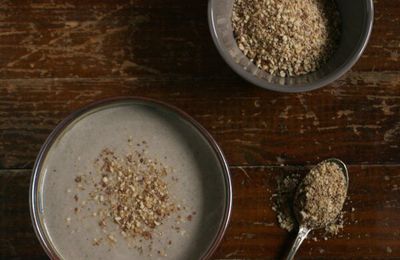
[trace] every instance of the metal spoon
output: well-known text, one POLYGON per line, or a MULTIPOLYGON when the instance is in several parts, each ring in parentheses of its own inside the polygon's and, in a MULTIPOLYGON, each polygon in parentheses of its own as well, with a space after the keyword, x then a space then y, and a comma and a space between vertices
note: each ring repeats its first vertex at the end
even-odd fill
MULTIPOLYGON (((300 246, 309 233, 313 228, 310 228, 300 223, 300 221, 298 218, 298 214, 295 214, 297 220, 299 224, 300 224, 298 233, 296 238, 288 254, 286 259, 288 260, 292 260, 300 246)), ((319 163, 318 165, 329 162, 334 163, 336 163, 341 169, 344 175, 346 182, 346 189, 348 189, 349 181, 348 171, 346 165, 341 160, 334 158, 330 158, 319 163)))

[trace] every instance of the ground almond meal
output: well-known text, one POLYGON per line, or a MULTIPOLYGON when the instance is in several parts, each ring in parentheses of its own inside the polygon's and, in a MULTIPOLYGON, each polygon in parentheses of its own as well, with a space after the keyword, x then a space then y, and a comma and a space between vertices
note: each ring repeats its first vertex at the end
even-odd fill
POLYGON ((293 210, 293 206, 294 196, 298 185, 300 181, 300 174, 294 174, 289 176, 278 176, 281 177, 277 179, 277 192, 272 195, 272 200, 273 204, 272 208, 276 213, 278 222, 281 228, 285 229, 288 231, 292 231, 297 224, 293 210))
POLYGON ((240 50, 261 69, 270 74, 281 77, 302 75, 315 71, 328 60, 336 48, 340 34, 340 17, 335 2, 330 0, 235 0, 233 7, 232 24, 236 41, 240 50))
POLYGON ((294 203, 295 211, 301 225, 304 225, 310 228, 317 228, 326 227, 333 223, 340 213, 346 198, 347 188, 347 184, 342 170, 336 163, 330 162, 326 162, 318 165, 309 172, 303 180, 297 190, 294 203))
MULTIPOLYGON (((85 201, 81 201, 79 194, 75 194, 74 198, 78 206, 74 210, 75 215, 84 210, 89 211, 93 220, 97 222, 99 227, 104 233, 103 237, 93 238, 93 245, 97 246, 106 241, 111 245, 118 242, 113 234, 117 232, 129 241, 131 245, 142 253, 146 250, 150 254, 154 251, 161 256, 165 255, 166 248, 154 250, 151 243, 156 236, 158 240, 163 234, 157 231, 157 227, 173 216, 175 220, 171 228, 182 234, 186 231, 179 224, 192 220, 197 212, 185 213, 186 207, 172 197, 169 191, 166 179, 170 171, 161 163, 147 156, 144 149, 138 149, 123 155, 118 154, 110 149, 103 149, 94 163, 98 171, 76 176, 75 181, 79 190, 89 189, 91 191, 85 201), (145 245, 149 247, 144 249, 145 245)), ((136 145, 140 147, 145 147, 145 142, 136 145)), ((177 182, 177 178, 172 176, 172 181, 177 182)), ((173 241, 169 240, 168 245, 173 241)))
MULTIPOLYGON (((277 187, 276 192, 272 194, 271 198, 272 206, 272 210, 276 212, 277 220, 280 227, 290 232, 298 226, 294 211, 296 193, 302 180, 301 174, 296 173, 288 175, 279 175, 277 178, 277 187)), ((341 229, 343 229, 345 222, 343 211, 339 210, 339 214, 333 217, 333 220, 323 226, 322 234, 325 241, 329 237, 338 234, 341 229)), ((314 183, 315 172, 304 179, 304 182, 310 183, 314 183)), ((334 177, 335 175, 341 184, 342 182, 341 175, 336 175, 338 169, 335 163, 334 170, 334 177)), ((343 189, 339 194, 340 200, 344 200, 346 193, 343 194, 343 189)), ((330 167, 319 167, 317 171, 330 169, 330 167)), ((316 210, 312 202, 310 208, 316 210)), ((313 240, 318 240, 317 237, 313 237, 313 240)), ((350 211, 355 212, 354 207, 350 211)), ((331 210, 330 214, 335 215, 331 210)), ((343 203, 338 202, 341 206, 343 203)), ((329 188, 324 187, 324 190, 329 188)), ((309 190, 309 187, 305 190, 309 190)), ((318 212, 314 214, 318 215, 318 212)), ((325 186, 332 185, 330 184, 325 186)))

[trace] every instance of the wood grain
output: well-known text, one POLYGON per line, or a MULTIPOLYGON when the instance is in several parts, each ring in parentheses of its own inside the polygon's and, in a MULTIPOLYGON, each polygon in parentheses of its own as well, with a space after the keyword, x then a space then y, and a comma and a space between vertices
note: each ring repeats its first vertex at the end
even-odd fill
MULTIPOLYGON (((400 179, 398 166, 387 167, 383 166, 351 166, 349 170, 350 185, 348 194, 350 198, 345 204, 345 228, 339 235, 326 241, 320 238, 325 236, 319 232, 312 233, 309 237, 317 237, 319 241, 307 240, 298 253, 299 258, 314 258, 319 257, 337 259, 347 258, 351 259, 365 257, 377 258, 390 257, 400 257, 400 204, 398 199, 400 179), (350 211, 353 206, 354 212, 350 211)), ((289 175, 295 173, 305 174, 307 170, 303 168, 287 167, 245 167, 235 168, 232 172, 235 191, 232 221, 224 240, 216 256, 217 258, 246 259, 277 259, 281 257, 292 241, 294 234, 290 234, 278 227, 275 214, 271 209, 271 196, 276 190, 276 176, 281 175, 289 175)))
MULTIPOLYGON (((396 258, 400 257, 400 203, 398 199, 400 184, 400 166, 351 166, 349 170, 350 178, 349 199, 345 207, 345 228, 338 236, 325 241, 321 232, 317 232, 309 236, 319 238, 319 241, 307 240, 299 252, 299 257, 310 257, 350 258, 359 257, 389 257, 396 258), (354 207, 355 211, 350 210, 354 207)), ((234 204, 231 222, 225 237, 219 249, 215 255, 215 259, 277 259, 285 250, 285 246, 292 241, 293 234, 285 231, 278 227, 275 213, 271 209, 271 196, 276 190, 276 179, 278 175, 289 175, 295 173, 303 174, 307 172, 307 168, 299 167, 232 167, 232 173, 234 192, 234 204)), ((44 257, 44 253, 37 241, 30 223, 28 197, 30 170, 1 170, 0 175, 0 239, 0 256, 5 258, 12 257, 44 257)))
POLYGON ((44 252, 41 247, 34 233, 29 213, 29 206, 28 202, 30 175, 30 170, 4 170, 0 172, 0 231, 0 258, 3 259, 30 257, 34 257, 45 256, 44 252))
MULTIPOLYGON (((8 1, 2 0, 0 7, 0 78, 27 78, 38 77, 42 78, 65 77, 112 77, 161 74, 168 75, 182 74, 180 75, 211 77, 215 76, 232 77, 233 73, 225 66, 212 43, 209 33, 206 17, 207 1, 161 0, 110 1, 106 0, 86 1, 52 1, 48 0, 31 2, 26 0, 8 1)), ((399 40, 398 25, 400 8, 397 1, 389 0, 380 0, 375 3, 376 14, 374 30, 367 51, 355 68, 359 71, 393 71, 399 69, 399 40)))
POLYGON ((343 78, 320 90, 299 94, 274 93, 255 87, 241 79, 225 64, 215 49, 209 34, 206 15, 207 1, 167 0, 37 0, 0 0, 0 259, 47 259, 34 234, 30 222, 28 200, 30 172, 38 150, 52 129, 68 114, 91 102, 110 97, 131 95, 149 97, 168 102, 187 112, 208 129, 222 148, 231 166, 234 186, 234 205, 231 225, 214 259, 277 259, 294 236, 278 228, 275 215, 271 209, 270 198, 276 187, 275 176, 297 172, 305 174, 304 166, 313 164, 325 158, 335 156, 350 164, 350 200, 346 207, 346 227, 339 237, 325 241, 307 241, 298 253, 301 259, 318 258, 344 259, 363 258, 400 258, 400 152, 400 26, 400 5, 398 0, 376 0, 374 27, 367 49, 357 64, 343 78))
POLYGON ((347 76, 328 87, 309 93, 290 95, 269 92, 249 85, 240 80, 217 80, 211 81, 193 78, 143 77, 120 79, 60 79, 0 80, 0 129, 0 149, 8 152, 0 154, 0 168, 30 168, 40 147, 49 133, 62 119, 75 110, 91 102, 107 97, 127 95, 146 96, 165 101, 186 111, 207 128, 220 144, 231 165, 256 165, 305 164, 314 163, 323 158, 334 156, 342 158, 346 163, 359 164, 396 163, 400 161, 398 150, 400 143, 400 77, 398 73, 386 72, 349 72, 347 76))

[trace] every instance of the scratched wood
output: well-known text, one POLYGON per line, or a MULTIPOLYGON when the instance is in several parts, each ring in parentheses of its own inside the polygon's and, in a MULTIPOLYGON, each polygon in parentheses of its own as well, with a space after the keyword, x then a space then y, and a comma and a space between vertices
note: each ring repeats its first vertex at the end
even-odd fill
MULTIPOLYGON (((61 77, 110 77, 163 74, 179 74, 208 77, 217 76, 232 77, 232 72, 222 62, 211 41, 206 18, 207 0, 194 1, 180 0, 153 0, 115 1, 103 0, 81 1, 53 1, 2 0, 0 8, 0 78, 61 77)), ((356 66, 357 70, 370 71, 399 70, 399 44, 400 36, 398 27, 399 21, 400 6, 397 0, 378 0, 376 4, 376 14, 374 30, 367 52, 356 66)))
MULTIPOLYGON (((345 228, 339 235, 326 241, 322 239, 318 241, 307 240, 298 253, 298 257, 311 258, 321 257, 335 259, 369 257, 381 258, 386 257, 400 258, 400 205, 399 198, 400 170, 399 166, 354 166, 349 168, 350 185, 348 194, 350 198, 344 207, 345 215, 345 228), (351 207, 355 207, 352 213, 351 207)), ((282 257, 287 250, 287 246, 291 244, 294 234, 290 234, 278 227, 275 214, 271 209, 271 195, 276 192, 276 177, 282 174, 289 175, 295 173, 305 174, 307 170, 303 168, 284 167, 264 168, 244 168, 233 169, 233 180, 235 193, 231 225, 219 250, 215 256, 219 258, 244 259, 277 259, 282 257)), ((323 233, 310 233, 310 237, 323 238, 323 233)))
POLYGON ((313 164, 324 158, 333 156, 341 158, 350 165, 350 187, 351 203, 345 206, 348 212, 354 206, 355 212, 346 214, 347 224, 340 237, 327 241, 307 241, 298 254, 303 258, 325 257, 330 258, 400 258, 400 175, 400 72, 400 2, 396 0, 375 0, 375 20, 371 39, 361 59, 346 76, 321 90, 300 94, 283 94, 262 90, 242 80, 229 69, 216 51, 209 34, 206 15, 207 1, 167 0, 75 0, 0 0, 0 259, 46 259, 31 227, 27 200, 30 171, 39 148, 53 128, 69 113, 89 103, 103 98, 127 95, 145 96, 168 102, 186 111, 207 128, 220 144, 233 170, 234 194, 234 205, 231 225, 221 246, 215 255, 215 259, 274 259, 280 256, 293 235, 279 229, 269 199, 276 187, 275 176, 307 171, 301 166, 313 164))
MULTIPOLYGON (((299 252, 299 256, 306 257, 341 257, 346 256, 350 258, 359 257, 385 257, 400 258, 400 203, 398 199, 400 184, 400 166, 355 166, 349 168, 351 184, 349 190, 350 199, 345 206, 345 228, 338 236, 327 240, 307 240, 299 252), (354 213, 350 210, 354 207, 354 213)), ((275 214, 271 209, 271 196, 276 190, 276 177, 281 174, 289 175, 295 173, 305 174, 307 170, 302 167, 233 167, 232 172, 234 191, 234 203, 231 223, 224 239, 219 249, 215 255, 215 259, 276 259, 285 251, 285 247, 293 237, 293 233, 288 233, 279 228, 277 222, 275 214)), ((30 175, 30 170, 2 170, 0 174, 0 231, 0 256, 5 258, 14 257, 38 257, 45 255, 36 239, 31 226, 28 208, 28 195, 30 175)), ((323 237, 323 235, 316 233, 309 236, 323 237)))
POLYGON ((0 168, 31 168, 37 152, 51 130, 69 113, 93 101, 107 97, 125 95, 135 95, 146 96, 166 101, 186 111, 205 126, 215 137, 225 153, 231 165, 299 164, 314 163, 321 159, 332 156, 343 158, 347 163, 358 164, 396 163, 400 161, 399 145, 400 141, 400 78, 397 72, 351 72, 344 78, 324 89, 310 93, 291 95, 273 93, 245 84, 240 80, 227 81, 223 80, 207 81, 190 77, 177 80, 165 77, 146 77, 122 79, 76 79, 0 80, 0 101, 1 124, 0 149, 8 152, 0 154, 0 168))

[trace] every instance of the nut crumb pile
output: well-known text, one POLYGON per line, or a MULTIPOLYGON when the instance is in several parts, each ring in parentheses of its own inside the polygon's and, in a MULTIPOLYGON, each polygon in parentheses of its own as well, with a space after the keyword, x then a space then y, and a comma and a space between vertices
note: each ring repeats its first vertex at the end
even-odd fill
POLYGON ((346 198, 347 188, 346 180, 342 170, 336 163, 330 162, 326 162, 318 165, 308 173, 300 185, 296 193, 294 206, 300 222, 308 227, 313 228, 327 227, 335 220, 341 211, 346 198))
POLYGON ((106 207, 105 213, 109 215, 122 231, 123 236, 129 236, 133 237, 140 236, 146 239, 150 239, 152 234, 152 229, 161 224, 165 218, 179 209, 170 198, 166 182, 162 179, 167 176, 167 171, 161 164, 145 157, 142 153, 136 152, 126 155, 125 158, 119 158, 111 151, 106 149, 100 154, 101 172, 101 179, 96 186, 96 191, 89 194, 93 199, 106 207))
MULTIPOLYGON (((271 196, 272 210, 276 212, 277 220, 280 227, 290 232, 298 225, 294 211, 294 207, 300 207, 295 205, 295 201, 296 195, 300 196, 300 194, 297 195, 296 192, 301 189, 303 194, 304 189, 299 188, 300 183, 304 187, 304 183, 313 183, 316 172, 305 177, 302 184, 302 178, 300 174, 296 173, 290 175, 280 176, 277 177, 277 191, 271 196)), ((333 216, 333 220, 323 225, 324 231, 323 229, 324 240, 328 239, 328 236, 337 235, 341 229, 343 229, 345 221, 344 218, 344 213, 338 205, 342 205, 346 197, 346 189, 342 190, 337 195, 340 201, 337 202, 337 206, 335 210, 330 210, 328 215, 337 215, 338 216, 333 216), (335 214, 335 211, 339 211, 339 213, 335 214)), ((307 202, 312 204, 306 207, 307 214, 312 213, 307 209, 312 207, 314 213, 309 216, 316 214, 319 218, 323 219, 328 216, 321 216, 315 205, 321 205, 322 208, 333 206, 325 200, 321 202, 315 202, 315 199, 321 199, 320 195, 316 195, 316 187, 314 183, 312 187, 308 185, 306 189, 308 191, 312 190, 308 195, 312 198, 307 202)), ((337 188, 342 187, 342 173, 340 169, 338 169, 336 163, 333 167, 335 177, 329 181, 339 181, 339 185, 337 188)), ((329 164, 321 167, 317 168, 317 172, 331 170, 329 164)), ((328 188, 333 183, 329 183, 323 187, 322 192, 329 189, 332 193, 334 188, 328 188)), ((351 208, 351 212, 355 212, 355 208, 351 208)), ((317 237, 313 237, 313 240, 317 240, 317 237)))
POLYGON ((299 1, 287 0, 235 0, 233 7, 232 22, 235 39, 240 50, 258 67, 268 73, 280 77, 304 75, 317 70, 322 64, 326 63, 336 48, 340 34, 340 17, 334 0, 303 0, 299 1))
MULTIPOLYGON (((156 228, 168 222, 168 227, 184 237, 185 231, 180 225, 187 221, 191 221, 197 211, 185 212, 189 209, 170 194, 167 178, 170 173, 170 169, 166 168, 162 163, 147 156, 144 147, 146 143, 144 141, 137 147, 142 146, 142 150, 136 150, 122 156, 109 149, 104 149, 95 160, 94 164, 96 171, 76 176, 75 181, 78 192, 73 197, 79 207, 74 207, 74 213, 82 218, 94 218, 104 236, 93 238, 93 245, 97 246, 107 241, 110 245, 118 242, 116 234, 120 234, 127 241, 129 246, 137 249, 140 253, 149 252, 150 257, 153 250, 153 240, 161 241, 161 237, 165 235, 156 228), (87 197, 83 198, 80 191, 89 191, 87 197)), ((168 237, 163 237, 165 248, 158 248, 156 251, 159 256, 166 256, 166 250, 174 242, 168 237)), ((169 176, 172 182, 177 183, 179 179, 174 176, 169 176)), ((67 217, 67 224, 71 221, 71 217, 67 217)))
POLYGON ((290 231, 294 228, 296 224, 296 220, 293 211, 293 199, 298 185, 300 181, 300 174, 293 174, 293 175, 280 178, 277 179, 277 183, 278 187, 276 193, 272 195, 272 200, 273 204, 272 208, 276 213, 278 222, 281 228, 286 229, 284 230, 290 231))

